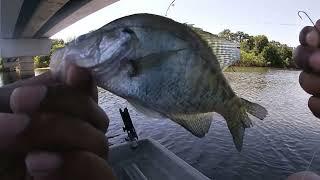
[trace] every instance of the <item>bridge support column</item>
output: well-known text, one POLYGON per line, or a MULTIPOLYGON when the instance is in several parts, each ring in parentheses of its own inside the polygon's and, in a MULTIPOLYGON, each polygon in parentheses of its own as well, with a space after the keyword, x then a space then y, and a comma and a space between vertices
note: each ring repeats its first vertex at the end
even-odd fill
POLYGON ((26 56, 24 57, 19 57, 18 60, 18 69, 17 69, 20 75, 20 76, 22 79, 25 78, 33 77, 35 75, 34 70, 34 65, 33 58, 30 56, 26 56))
POLYGON ((49 55, 50 51, 51 44, 51 40, 49 39, 41 38, 39 39, 0 39, 0 57, 5 58, 18 58, 17 62, 18 61, 16 70, 20 73, 20 77, 23 78, 34 76, 34 65, 32 57, 34 56, 41 55, 49 55))

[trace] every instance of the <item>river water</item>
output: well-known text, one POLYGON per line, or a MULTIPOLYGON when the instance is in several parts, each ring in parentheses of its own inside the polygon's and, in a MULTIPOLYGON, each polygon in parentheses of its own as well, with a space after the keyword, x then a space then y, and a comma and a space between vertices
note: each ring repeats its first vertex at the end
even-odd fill
MULTIPOLYGON (((247 129, 245 137, 243 149, 241 153, 237 152, 232 142, 232 138, 222 117, 217 114, 213 117, 214 120, 208 133, 205 137, 200 139, 192 135, 183 128, 167 119, 153 119, 145 116, 134 110, 134 108, 123 99, 101 89, 99 91, 99 104, 106 112, 110 119, 110 124, 107 136, 120 135, 109 140, 113 144, 123 143, 125 135, 122 130, 122 123, 118 109, 128 107, 130 113, 139 138, 153 138, 173 152, 188 163, 212 179, 223 180, 259 180, 284 179, 292 173, 308 169, 320 173, 320 120, 314 117, 307 107, 307 103, 309 95, 304 92, 299 85, 298 81, 299 71, 262 68, 236 68, 228 71, 224 73, 235 91, 239 96, 260 104, 267 108, 269 114, 266 119, 262 121, 254 118, 254 127, 247 129)), ((9 82, 5 74, 1 74, 0 80, 9 82)))

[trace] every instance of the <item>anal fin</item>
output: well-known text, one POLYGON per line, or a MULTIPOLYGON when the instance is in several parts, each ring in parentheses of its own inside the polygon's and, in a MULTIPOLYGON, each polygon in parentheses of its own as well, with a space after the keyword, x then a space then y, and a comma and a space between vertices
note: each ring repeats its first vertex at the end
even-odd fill
POLYGON ((169 115, 169 118, 175 122, 182 126, 194 135, 201 138, 202 137, 204 137, 206 133, 208 133, 211 123, 213 114, 211 111, 210 113, 194 114, 181 114, 169 115))

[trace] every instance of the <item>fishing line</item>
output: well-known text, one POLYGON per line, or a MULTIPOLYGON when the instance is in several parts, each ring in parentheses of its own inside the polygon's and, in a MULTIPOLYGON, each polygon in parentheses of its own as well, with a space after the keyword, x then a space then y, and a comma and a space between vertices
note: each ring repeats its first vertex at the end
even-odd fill
MULTIPOLYGON (((317 153, 320 149, 319 149, 314 152, 312 157, 309 163, 308 164, 308 165, 305 171, 309 171, 309 170, 314 159, 317 153)), ((306 175, 306 173, 304 173, 301 179, 301 180, 305 180, 304 179, 306 175)))
POLYGON ((306 170, 308 171, 309 170, 312 163, 314 159, 317 152, 316 150, 313 154, 313 155, 309 164, 308 165, 306 170))

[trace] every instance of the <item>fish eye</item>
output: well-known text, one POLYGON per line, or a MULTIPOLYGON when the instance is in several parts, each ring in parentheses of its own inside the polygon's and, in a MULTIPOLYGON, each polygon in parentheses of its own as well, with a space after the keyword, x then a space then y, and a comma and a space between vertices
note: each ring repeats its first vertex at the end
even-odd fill
POLYGON ((130 34, 134 34, 134 30, 133 32, 132 30, 128 28, 124 28, 122 31, 122 32, 130 34))
POLYGON ((80 36, 75 40, 78 42, 84 40, 86 38, 86 34, 80 36))

